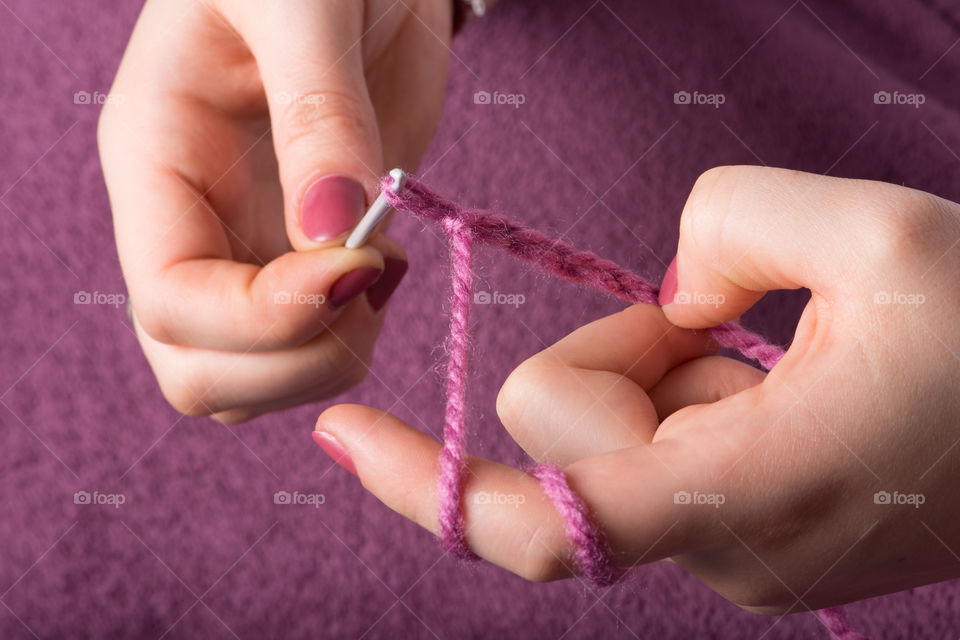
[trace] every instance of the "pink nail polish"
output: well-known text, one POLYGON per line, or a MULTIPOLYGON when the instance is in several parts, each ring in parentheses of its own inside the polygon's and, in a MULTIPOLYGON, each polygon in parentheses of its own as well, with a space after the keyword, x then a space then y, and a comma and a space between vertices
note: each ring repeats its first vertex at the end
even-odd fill
POLYGON ((402 280, 408 268, 408 261, 397 258, 385 258, 384 262, 385 264, 384 272, 377 282, 367 290, 367 298, 371 308, 375 311, 379 311, 387 302, 402 280))
POLYGON ((380 278, 383 271, 375 267, 360 267, 341 276, 330 289, 329 301, 335 308, 344 306, 368 289, 380 278))
POLYGON ((365 194, 361 185, 352 179, 344 176, 327 176, 316 181, 305 192, 301 205, 301 227, 305 235, 313 241, 320 242, 336 238, 353 229, 364 212, 365 204, 365 194))
POLYGON ((658 299, 661 306, 671 303, 675 296, 678 284, 676 270, 676 255, 669 265, 665 274, 661 285, 658 299))
POLYGON ((355 476, 358 475, 355 465, 343 446, 330 434, 322 431, 313 431, 312 434, 314 440, 326 454, 336 462, 340 466, 355 476))

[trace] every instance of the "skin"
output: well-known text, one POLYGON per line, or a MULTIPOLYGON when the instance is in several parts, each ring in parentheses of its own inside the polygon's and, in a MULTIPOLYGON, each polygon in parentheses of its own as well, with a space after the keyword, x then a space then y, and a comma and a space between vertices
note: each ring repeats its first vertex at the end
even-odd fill
MULTIPOLYGON (((960 205, 900 186, 759 167, 722 167, 707 172, 695 183, 682 215, 676 270, 679 295, 663 307, 637 305, 585 326, 520 365, 505 381, 496 404, 503 426, 534 460, 560 464, 608 537, 617 564, 624 567, 664 559, 678 563, 731 602, 756 613, 777 614, 816 609, 960 576, 960 520, 955 515, 960 459, 957 426, 960 416, 960 336, 955 323, 960 303, 955 274, 960 273, 960 205), (703 328, 739 317, 768 290, 804 287, 813 292, 785 358, 769 373, 718 355, 703 328), (676 492, 722 497, 722 504, 677 502, 676 492), (879 490, 901 496, 897 505, 874 499, 879 490)), ((532 581, 569 578, 574 572, 562 522, 532 476, 495 462, 472 458, 466 478, 465 499, 468 544, 478 555, 532 581), (477 504, 473 497, 482 491, 524 497, 505 504, 477 504)), ((440 444, 386 412, 357 405, 339 405, 322 413, 315 428, 333 436, 347 451, 364 486, 389 507, 437 533, 436 476, 440 444)))
POLYGON ((451 19, 450 0, 407 0, 397 5, 387 0, 290 0, 266 2, 215 0, 147 0, 123 59, 111 94, 124 97, 103 109, 99 130, 101 157, 112 206, 119 256, 130 294, 135 331, 167 399, 180 412, 236 423, 259 414, 333 396, 358 383, 364 377, 385 310, 374 312, 363 295, 341 309, 325 305, 274 303, 279 291, 326 295, 340 276, 360 267, 384 268, 384 257, 404 258, 404 249, 381 233, 360 250, 343 250, 343 237, 319 244, 306 238, 300 226, 300 202, 308 185, 323 175, 344 175, 362 184, 371 203, 386 167, 415 169, 428 145, 441 111, 447 73, 451 19))
MULTIPOLYGON (((585 326, 521 365, 505 382, 496 407, 506 429, 534 459, 560 464, 603 528, 621 567, 668 558, 686 568, 723 596, 752 612, 775 614, 826 606, 959 576, 960 522, 953 514, 958 458, 957 331, 960 206, 901 186, 753 167, 727 167, 709 171, 695 184, 682 217, 676 274, 691 302, 633 307, 585 326), (768 374, 715 354, 716 347, 701 329, 739 316, 769 290, 803 287, 813 292, 787 356, 768 374), (923 497, 923 505, 876 503, 877 490, 923 497), (680 492, 723 498, 722 505, 678 503, 673 496, 680 492), (900 296, 894 304, 877 304, 880 293, 900 296)), ((404 254, 398 244, 379 234, 363 250, 344 251, 341 239, 314 244, 300 230, 300 202, 307 184, 323 175, 348 175, 364 186, 370 202, 385 167, 415 168, 429 143, 442 107, 449 52, 450 2, 443 0, 308 1, 147 0, 111 92, 124 98, 105 107, 98 136, 123 269, 132 298, 135 330, 165 395, 178 411, 232 422, 337 394, 363 378, 382 318, 362 296, 342 309, 273 304, 278 291, 326 293, 341 274, 404 254), (324 99, 282 103, 279 93, 324 99)), ((480 556, 533 581, 567 578, 574 573, 561 521, 533 478, 515 469, 474 457, 470 462, 465 499, 469 545, 480 556), (524 496, 522 504, 477 504, 471 497, 482 491, 524 496)), ((345 447, 365 487, 393 509, 436 533, 436 460, 440 444, 389 414, 363 406, 341 405, 323 412, 316 425, 345 447)))

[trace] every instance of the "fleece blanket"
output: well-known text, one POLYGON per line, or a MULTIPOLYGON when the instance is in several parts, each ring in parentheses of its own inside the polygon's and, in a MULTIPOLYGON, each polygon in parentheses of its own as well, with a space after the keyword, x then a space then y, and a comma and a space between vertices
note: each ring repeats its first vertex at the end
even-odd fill
MULTIPOLYGON (((350 400, 388 409, 425 431, 438 432, 443 403, 438 364, 446 325, 445 247, 418 222, 399 214, 391 232, 408 249, 412 268, 394 297, 368 379, 339 398, 228 427, 200 418, 182 418, 164 402, 119 303, 125 291, 115 255, 108 205, 96 151, 97 92, 106 93, 142 2, 2 0, 0 12, 0 432, 0 638, 465 638, 470 637, 591 638, 825 638, 824 627, 808 613, 771 619, 744 613, 671 564, 644 566, 624 585, 597 595, 574 581, 535 586, 492 566, 463 564, 444 556, 432 536, 386 509, 320 452, 309 436, 316 416, 328 403, 350 400), (324 496, 307 505, 276 504, 274 495, 285 490, 324 496)), ((714 165, 749 163, 889 181, 959 200, 960 11, 945 0, 505 0, 456 38, 446 109, 420 177, 435 188, 470 205, 495 209, 658 280, 675 250, 680 211, 695 177, 714 165), (922 104, 897 104, 893 92, 925 96, 922 104)), ((524 358, 588 321, 617 310, 618 303, 480 252, 478 290, 523 296, 523 304, 477 305, 470 403, 472 452, 510 463, 521 455, 497 422, 493 401, 502 380, 524 358)), ((950 582, 852 604, 851 622, 877 638, 941 638, 953 635, 960 622, 960 583, 950 582)), ((770 294, 743 322, 786 345, 806 298, 803 293, 770 294)))

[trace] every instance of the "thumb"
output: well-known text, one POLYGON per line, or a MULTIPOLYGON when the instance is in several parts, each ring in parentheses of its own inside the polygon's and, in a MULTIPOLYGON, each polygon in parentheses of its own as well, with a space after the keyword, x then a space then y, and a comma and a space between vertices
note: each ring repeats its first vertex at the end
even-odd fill
POLYGON ((681 327, 698 328, 713 326, 740 316, 770 290, 806 288, 829 299, 842 288, 864 282, 884 255, 884 239, 890 236, 883 213, 896 211, 904 196, 913 197, 916 192, 880 182, 843 179, 789 170, 752 166, 715 167, 699 177, 690 194, 681 217, 679 247, 661 286, 660 302, 669 321, 681 327))
POLYGON ((362 58, 363 2, 287 2, 266 4, 250 3, 250 15, 244 16, 249 44, 258 65, 269 105, 273 139, 283 192, 286 228, 292 246, 298 250, 314 248, 319 243, 332 244, 356 225, 368 202, 372 202, 382 170, 382 154, 376 116, 367 90, 362 58))

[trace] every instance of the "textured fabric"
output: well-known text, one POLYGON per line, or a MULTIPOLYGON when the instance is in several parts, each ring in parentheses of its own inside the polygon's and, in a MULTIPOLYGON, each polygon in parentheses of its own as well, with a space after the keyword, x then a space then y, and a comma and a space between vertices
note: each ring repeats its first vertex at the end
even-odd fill
POLYGON ((831 607, 817 612, 818 617, 821 619, 828 630, 832 639, 836 640, 866 640, 866 636, 851 627, 847 618, 845 609, 842 607, 831 607))
MULTIPOLYGON (((825 626, 810 614, 768 618, 744 613, 668 562, 641 568, 600 600, 576 581, 533 586, 499 569, 445 557, 428 532, 392 513, 318 451, 310 436, 317 413, 332 402, 359 402, 384 408, 439 438, 444 395, 437 364, 449 319, 446 250, 435 228, 398 216, 391 232, 408 250, 412 268, 394 297, 368 380, 340 398, 227 428, 203 419, 181 418, 165 404, 119 305, 73 305, 77 292, 124 293, 95 145, 97 107, 73 102, 75 92, 106 92, 140 7, 138 2, 5 0, 0 7, 0 138, 5 146, 0 166, 0 498, 5 511, 0 521, 0 638, 45 638, 209 638, 466 638, 492 635, 538 638, 822 638, 825 626), (275 504, 277 491, 324 494, 322 506, 275 504), (125 495, 120 506, 74 504, 77 491, 125 495)), ((675 252, 680 211, 696 176, 713 165, 747 163, 890 181, 959 201, 960 105, 960 35, 944 16, 951 3, 915 0, 650 0, 503 0, 455 42, 447 109, 421 175, 458 201, 510 214, 523 224, 593 251, 655 282, 675 252), (876 91, 924 93, 921 108, 874 103, 876 91), (721 106, 674 104, 674 93, 696 91, 726 95, 721 106), (525 95, 522 106, 475 103, 479 91, 525 95)), ((545 276, 479 248, 476 291, 524 294, 524 304, 475 305, 469 417, 473 453, 508 463, 519 462, 520 453, 496 421, 494 402, 499 386, 514 365, 577 327, 623 306, 621 302, 545 276)), ((847 606, 850 623, 877 639, 953 637, 960 622, 958 583, 951 581, 847 606)), ((770 294, 742 320, 778 344, 788 344, 806 295, 770 294)))

